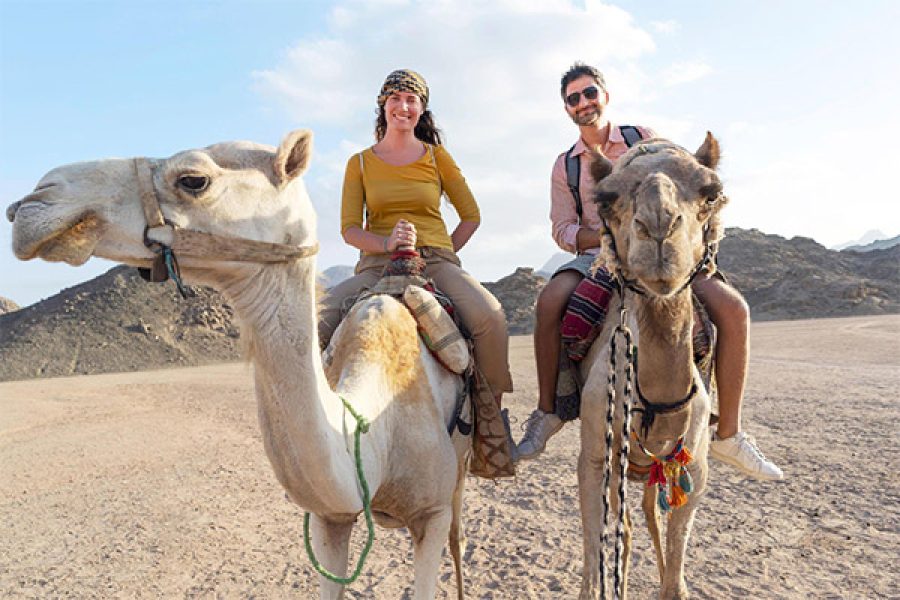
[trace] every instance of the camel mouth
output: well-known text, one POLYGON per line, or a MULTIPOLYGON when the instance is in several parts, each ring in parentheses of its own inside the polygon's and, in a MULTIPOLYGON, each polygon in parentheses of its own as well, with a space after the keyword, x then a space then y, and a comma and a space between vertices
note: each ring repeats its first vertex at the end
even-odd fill
POLYGON ((89 211, 79 214, 73 218, 47 226, 42 226, 37 218, 31 223, 31 215, 45 207, 38 207, 32 202, 17 207, 13 222, 13 250, 17 258, 24 260, 39 258, 51 262, 63 262, 75 266, 83 264, 90 258, 106 227, 105 222, 93 212, 89 211))
POLYGON ((662 298, 669 298, 673 296, 682 289, 687 276, 683 278, 664 276, 666 277, 654 276, 642 276, 638 275, 637 279, 641 286, 653 295, 662 298))
POLYGON ((646 280, 642 279, 641 283, 643 286, 654 294, 662 297, 666 297, 673 293, 676 289, 675 284, 668 280, 664 279, 652 279, 646 280))

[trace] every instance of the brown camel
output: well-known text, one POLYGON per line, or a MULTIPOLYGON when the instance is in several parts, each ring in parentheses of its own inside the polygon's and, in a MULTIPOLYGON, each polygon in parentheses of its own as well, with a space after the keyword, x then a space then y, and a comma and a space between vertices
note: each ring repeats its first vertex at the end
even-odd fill
MULTIPOLYGON (((597 184, 596 199, 609 229, 597 262, 621 277, 622 288, 611 302, 612 309, 624 302, 637 349, 636 381, 641 397, 661 407, 648 433, 633 421, 628 429, 638 432, 644 448, 661 458, 671 452, 680 436, 695 459, 686 467, 693 479, 693 490, 684 506, 673 509, 667 523, 665 550, 662 546, 656 493, 653 488, 645 487, 643 506, 655 548, 661 580, 660 598, 686 598, 688 593, 684 578, 684 558, 694 514, 706 487, 710 399, 692 360, 693 307, 689 282, 714 250, 721 235, 718 213, 726 201, 715 169, 720 155, 716 138, 709 134, 695 155, 663 139, 648 140, 633 148, 614 165, 600 154, 595 154, 591 172, 597 184)), ((597 599, 604 579, 601 540, 607 539, 604 510, 604 477, 607 467, 607 441, 608 369, 611 339, 619 320, 612 315, 583 364, 581 451, 578 464, 579 489, 584 536, 584 564, 581 600, 597 599)), ((619 404, 612 427, 611 457, 623 446, 625 357, 619 343, 615 397, 619 404)), ((631 539, 631 521, 626 509, 622 514, 624 563, 621 568, 621 598, 627 593, 627 573, 631 539)), ((620 465, 612 464, 609 486, 609 523, 619 516, 620 465)), ((630 444, 628 458, 641 464, 649 461, 635 443, 630 444)), ((634 404, 634 409, 647 410, 643 400, 634 404)))

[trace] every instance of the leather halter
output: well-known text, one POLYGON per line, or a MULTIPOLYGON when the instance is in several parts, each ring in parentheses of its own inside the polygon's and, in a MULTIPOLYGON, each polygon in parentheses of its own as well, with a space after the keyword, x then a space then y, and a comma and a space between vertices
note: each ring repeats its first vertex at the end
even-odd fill
MULTIPOLYGON (((635 160, 644 156, 658 153, 668 150, 679 152, 692 156, 687 150, 670 142, 659 142, 655 143, 643 143, 634 147, 634 152, 619 167, 628 166, 635 160)), ((714 243, 706 240, 709 230, 709 224, 705 223, 703 232, 705 245, 704 254, 683 283, 675 293, 679 293, 692 284, 694 280, 715 258, 714 243)), ((618 268, 614 278, 622 291, 626 287, 637 294, 643 296, 648 293, 636 279, 627 279, 618 268)), ((618 253, 614 235, 605 218, 601 216, 601 223, 610 236, 612 254, 618 258, 618 253)))
POLYGON ((165 281, 171 277, 180 285, 176 254, 185 257, 229 261, 273 264, 290 262, 317 254, 319 249, 319 243, 306 246, 273 243, 208 233, 191 229, 180 228, 163 216, 157 191, 153 181, 153 174, 149 161, 144 158, 134 158, 133 164, 140 200, 146 223, 143 236, 144 245, 156 254, 152 269, 144 269, 141 274, 146 279, 157 282, 165 281))

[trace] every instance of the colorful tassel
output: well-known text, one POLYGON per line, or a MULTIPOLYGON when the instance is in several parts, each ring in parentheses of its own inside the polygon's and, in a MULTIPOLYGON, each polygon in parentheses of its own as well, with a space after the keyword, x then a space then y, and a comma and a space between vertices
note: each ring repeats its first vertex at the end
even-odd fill
POLYGON ((647 486, 657 485, 666 485, 666 480, 662 463, 657 461, 654 461, 650 468, 649 476, 647 486))
POLYGON ((694 489, 692 476, 684 467, 694 459, 691 453, 684 445, 683 437, 677 440, 671 452, 662 459, 647 450, 641 443, 636 433, 632 429, 631 436, 644 453, 653 460, 649 473, 647 487, 657 486, 657 503, 660 510, 664 513, 687 503, 687 497, 694 489))
POLYGON ((665 488, 660 485, 658 492, 658 505, 662 512, 668 512, 671 508, 666 498, 665 488))
POLYGON ((692 461, 693 457, 687 447, 682 447, 679 451, 672 459, 676 461, 682 465, 686 465, 692 461))
POLYGON ((672 488, 672 495, 669 503, 671 507, 676 508, 680 507, 687 503, 687 496, 684 490, 678 485, 674 485, 672 488))
POLYGON ((678 477, 680 473, 681 469, 681 465, 675 462, 666 462, 664 468, 667 482, 674 482, 678 477))

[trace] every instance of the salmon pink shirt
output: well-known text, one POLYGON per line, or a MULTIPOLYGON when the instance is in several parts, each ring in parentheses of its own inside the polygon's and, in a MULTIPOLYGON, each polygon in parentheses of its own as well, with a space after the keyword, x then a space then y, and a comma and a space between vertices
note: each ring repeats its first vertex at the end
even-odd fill
MULTIPOLYGON (((576 237, 581 225, 596 231, 602 226, 592 192, 595 184, 590 174, 590 155, 583 140, 579 138, 574 147, 572 154, 578 157, 581 165, 579 186, 582 203, 582 216, 580 226, 573 196, 568 186, 565 165, 565 151, 559 155, 552 169, 551 188, 551 204, 550 217, 552 224, 552 237, 560 248, 569 252, 576 253, 576 237)), ((610 123, 609 139, 602 149, 603 154, 614 163, 629 149, 617 125, 610 123)), ((649 128, 637 126, 643 139, 657 137, 655 133, 649 128)), ((592 248, 582 251, 588 254, 596 254, 600 248, 592 248)))

